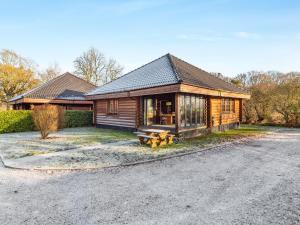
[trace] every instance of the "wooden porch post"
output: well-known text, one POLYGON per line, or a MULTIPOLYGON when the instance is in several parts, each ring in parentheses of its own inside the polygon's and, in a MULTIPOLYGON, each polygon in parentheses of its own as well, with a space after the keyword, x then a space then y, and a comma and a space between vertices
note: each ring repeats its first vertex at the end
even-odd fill
POLYGON ((140 124, 141 120, 141 97, 136 97, 136 129, 138 129, 138 127, 139 127, 141 123, 140 124))
POLYGON ((212 127, 212 112, 211 108, 212 106, 212 102, 211 97, 208 97, 207 100, 207 127, 210 128, 212 127))
POLYGON ((243 121, 243 99, 239 99, 239 122, 242 123, 243 121))
POLYGON ((97 112, 97 100, 96 100, 94 101, 93 102, 93 109, 94 107, 93 114, 93 121, 95 127, 97 124, 97 118, 96 120, 97 112))
POLYGON ((180 128, 180 101, 179 97, 180 99, 180 95, 179 93, 175 93, 175 133, 178 133, 180 128))

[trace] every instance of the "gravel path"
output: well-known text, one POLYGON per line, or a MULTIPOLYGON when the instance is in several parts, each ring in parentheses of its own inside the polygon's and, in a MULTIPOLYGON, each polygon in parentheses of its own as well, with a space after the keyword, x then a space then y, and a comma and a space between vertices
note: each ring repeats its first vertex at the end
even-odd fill
POLYGON ((185 225, 192 224, 210 225, 219 224, 262 224, 291 225, 300 224, 300 129, 280 129, 276 133, 244 145, 239 145, 233 148, 221 148, 173 159, 132 167, 85 172, 69 172, 49 174, 45 173, 0 169, 0 224, 10 225, 43 224, 106 224, 181 224, 185 225))

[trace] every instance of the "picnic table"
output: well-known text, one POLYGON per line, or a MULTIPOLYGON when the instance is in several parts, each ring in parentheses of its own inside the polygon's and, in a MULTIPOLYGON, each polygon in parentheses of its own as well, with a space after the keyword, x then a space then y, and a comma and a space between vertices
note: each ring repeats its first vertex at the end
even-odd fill
POLYGON ((143 129, 139 131, 141 132, 136 132, 137 136, 139 139, 141 144, 148 144, 152 147, 150 148, 156 148, 157 146, 161 146, 173 143, 174 135, 170 134, 170 132, 169 130, 151 129, 143 129))

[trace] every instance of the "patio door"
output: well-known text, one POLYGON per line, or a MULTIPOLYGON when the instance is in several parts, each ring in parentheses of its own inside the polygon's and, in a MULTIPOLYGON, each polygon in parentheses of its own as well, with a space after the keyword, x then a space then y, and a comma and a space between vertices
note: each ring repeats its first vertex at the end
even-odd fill
POLYGON ((148 126, 153 124, 154 120, 154 110, 153 99, 151 98, 144 98, 144 125, 148 126))

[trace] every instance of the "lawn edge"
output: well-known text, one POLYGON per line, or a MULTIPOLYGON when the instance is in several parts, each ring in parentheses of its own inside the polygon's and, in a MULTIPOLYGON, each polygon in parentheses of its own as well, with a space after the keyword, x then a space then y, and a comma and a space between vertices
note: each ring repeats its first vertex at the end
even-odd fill
POLYGON ((210 151, 216 149, 216 150, 223 147, 227 147, 237 143, 238 144, 244 144, 249 142, 250 141, 259 139, 269 134, 271 134, 274 132, 266 132, 266 133, 258 135, 240 138, 238 139, 208 147, 189 151, 176 153, 159 157, 153 159, 141 160, 134 162, 108 166, 101 167, 79 168, 26 168, 11 166, 6 164, 4 159, 0 153, 0 160, 2 163, 4 168, 16 170, 32 171, 45 172, 58 172, 71 171, 69 172, 76 171, 90 171, 103 170, 113 168, 118 168, 134 166, 151 163, 153 162, 166 160, 169 159, 181 157, 188 155, 195 154, 201 152, 205 152, 210 151))

